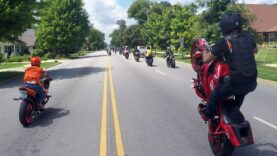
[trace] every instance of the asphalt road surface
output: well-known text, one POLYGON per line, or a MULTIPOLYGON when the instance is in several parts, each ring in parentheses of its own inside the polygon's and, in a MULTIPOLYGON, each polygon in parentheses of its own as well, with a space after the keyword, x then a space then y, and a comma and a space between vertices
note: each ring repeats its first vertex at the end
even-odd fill
MULTIPOLYGON (((207 137, 207 125, 201 120, 197 110, 197 105, 201 101, 190 87, 195 73, 189 64, 177 62, 177 68, 173 69, 166 66, 164 59, 154 57, 154 67, 148 67, 142 58, 139 62, 135 62, 132 56, 127 60, 118 54, 107 55, 103 50, 78 59, 70 60, 46 70, 54 79, 50 87, 50 93, 52 97, 47 105, 45 110, 34 122, 29 128, 23 128, 18 119, 20 102, 11 100, 19 96, 18 88, 22 82, 20 77, 0 84, 0 156, 97 156, 101 155, 114 156, 118 155, 135 156, 212 156, 207 137)), ((277 85, 259 81, 259 84, 255 92, 248 94, 242 107, 242 111, 251 124, 255 141, 254 145, 238 148, 234 152, 233 156, 277 156, 277 85)))

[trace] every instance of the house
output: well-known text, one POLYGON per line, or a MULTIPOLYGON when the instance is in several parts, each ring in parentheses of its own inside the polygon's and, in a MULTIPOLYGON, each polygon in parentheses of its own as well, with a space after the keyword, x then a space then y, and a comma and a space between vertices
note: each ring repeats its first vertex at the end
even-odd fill
POLYGON ((6 54, 4 55, 8 56, 15 55, 13 54, 24 52, 22 51, 26 49, 30 51, 30 52, 32 51, 34 47, 36 42, 35 31, 34 29, 28 29, 28 30, 24 32, 21 36, 17 37, 19 38, 17 39, 12 42, 0 42, 0 52, 6 54))
POLYGON ((251 27, 257 31, 255 32, 257 32, 263 36, 263 40, 266 42, 277 42, 277 5, 256 4, 245 4, 246 8, 253 14, 256 16, 256 20, 252 23, 251 27))

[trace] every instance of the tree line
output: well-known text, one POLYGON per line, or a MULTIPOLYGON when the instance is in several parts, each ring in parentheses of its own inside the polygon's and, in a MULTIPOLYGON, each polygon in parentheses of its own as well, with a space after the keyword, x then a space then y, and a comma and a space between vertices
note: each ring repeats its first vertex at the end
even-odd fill
POLYGON ((175 51, 188 51, 191 45, 191 42, 196 38, 203 38, 212 43, 221 36, 219 25, 220 17, 227 11, 236 10, 241 12, 244 23, 244 31, 249 31, 252 33, 256 33, 251 29, 250 24, 255 18, 244 6, 243 4, 237 4, 235 0, 198 0, 194 3, 186 5, 177 4, 173 5, 168 2, 157 2, 146 0, 135 0, 128 9, 128 17, 136 20, 136 24, 128 26, 126 26, 126 22, 123 20, 116 21, 119 27, 110 34, 112 46, 121 47, 126 45, 130 47, 134 47, 138 45, 148 45, 156 48, 163 49, 169 46, 173 47, 175 51), (181 39, 183 43, 182 47, 180 43, 181 39), (202 8, 204 11, 200 12, 202 8))
POLYGON ((93 24, 90 23, 88 19, 88 14, 84 8, 83 0, 39 0, 41 1, 33 0, 0 0, 0 41, 5 42, 12 42, 25 31, 29 28, 34 28, 36 31, 36 35, 37 39, 36 48, 42 49, 44 51, 54 53, 58 55, 67 55, 71 53, 76 52, 83 48, 87 50, 94 50, 103 49, 106 45, 104 41, 104 33, 93 27, 93 24))

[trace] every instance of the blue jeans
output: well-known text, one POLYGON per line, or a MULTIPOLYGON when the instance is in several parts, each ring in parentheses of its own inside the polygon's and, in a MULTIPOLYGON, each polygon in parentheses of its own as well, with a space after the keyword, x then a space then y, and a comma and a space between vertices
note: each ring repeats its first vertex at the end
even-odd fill
POLYGON ((40 86, 36 84, 33 84, 25 83, 24 86, 27 87, 31 88, 37 92, 36 97, 35 96, 36 102, 37 102, 41 104, 42 104, 45 97, 45 93, 44 89, 40 86))

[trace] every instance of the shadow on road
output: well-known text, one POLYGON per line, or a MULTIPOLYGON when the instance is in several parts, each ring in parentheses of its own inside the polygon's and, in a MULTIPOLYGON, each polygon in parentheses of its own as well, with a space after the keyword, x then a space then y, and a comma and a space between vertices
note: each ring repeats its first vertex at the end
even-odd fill
POLYGON ((258 143, 260 144, 256 144, 246 147, 244 147, 236 149, 235 150, 233 154, 234 155, 241 155, 258 156, 277 156, 277 146, 271 143, 258 143))
POLYGON ((68 68, 58 69, 48 70, 47 72, 55 81, 55 78, 64 79, 69 79, 78 77, 82 77, 87 76, 91 74, 95 74, 97 73, 104 72, 105 70, 105 68, 99 67, 79 67, 77 68, 68 68))
POLYGON ((70 114, 70 111, 69 110, 65 110, 61 108, 45 108, 45 109, 42 113, 41 115, 36 118, 35 119, 32 124, 29 128, 40 126, 41 127, 45 127, 53 123, 54 120, 68 115, 70 114))
MULTIPOLYGON (((54 79, 52 80, 63 79, 70 79, 74 78, 87 76, 91 74, 95 74, 97 73, 104 72, 105 70, 105 68, 99 67, 79 67, 77 68, 67 68, 48 70, 47 73, 54 79)), ((22 81, 23 77, 23 73, 22 75, 15 78, 7 81, 4 83, 0 84, 0 89, 11 88, 18 87, 24 83, 22 81)), ((51 88, 51 85, 50 86, 51 88)))

